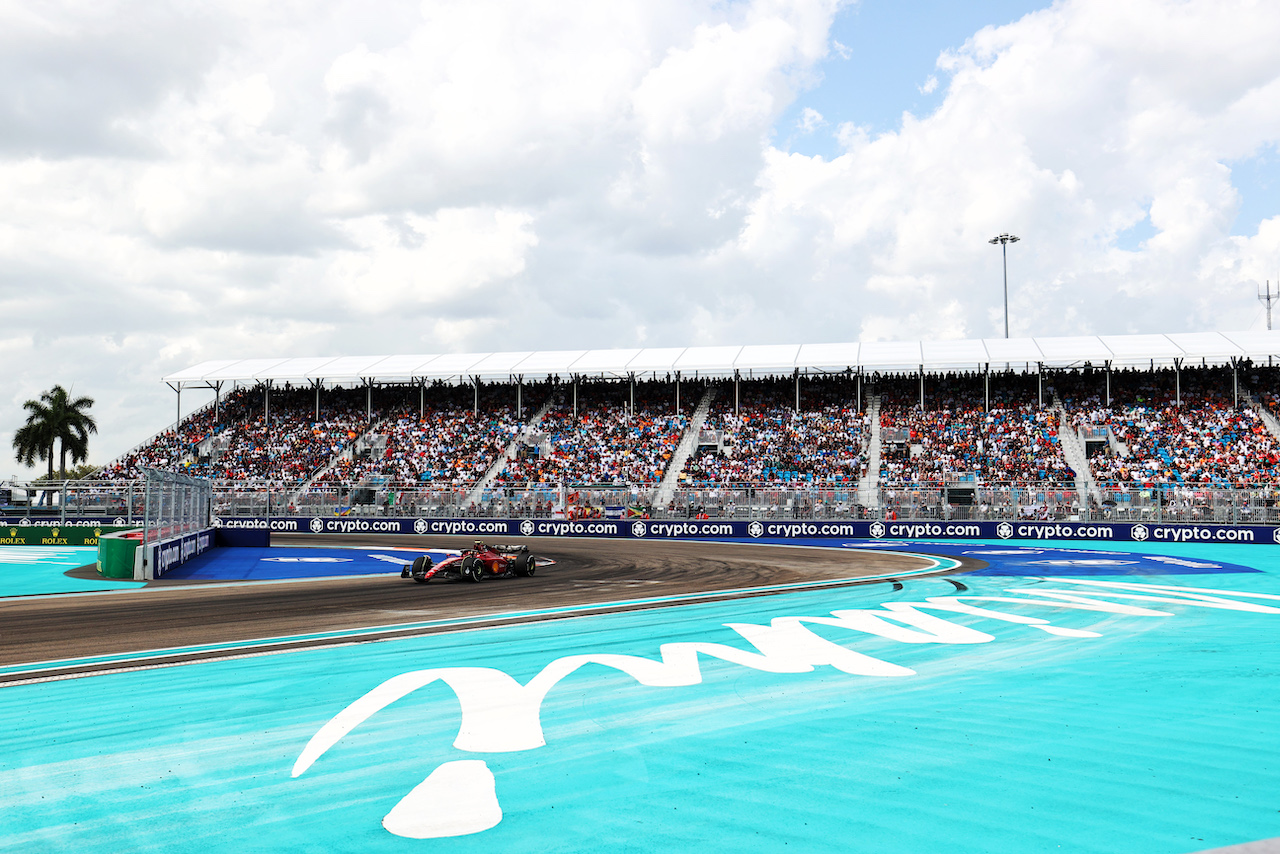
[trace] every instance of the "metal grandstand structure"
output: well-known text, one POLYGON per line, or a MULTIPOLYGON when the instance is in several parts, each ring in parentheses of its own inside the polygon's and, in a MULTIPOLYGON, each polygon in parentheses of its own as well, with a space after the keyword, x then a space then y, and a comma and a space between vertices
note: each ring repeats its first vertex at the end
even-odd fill
POLYGON ((1192 364, 1234 364, 1245 359, 1269 359, 1280 356, 1280 332, 1250 331, 1103 336, 975 339, 809 344, 493 352, 489 353, 233 359, 209 360, 162 378, 179 393, 184 388, 220 388, 224 383, 297 381, 305 383, 467 381, 589 377, 620 378, 669 375, 683 378, 858 372, 896 372, 969 370, 1062 368, 1192 364))

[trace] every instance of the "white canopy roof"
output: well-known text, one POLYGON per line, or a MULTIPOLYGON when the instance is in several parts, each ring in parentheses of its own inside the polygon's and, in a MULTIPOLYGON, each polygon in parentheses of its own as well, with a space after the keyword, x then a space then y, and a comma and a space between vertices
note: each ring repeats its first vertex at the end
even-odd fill
POLYGON ((1239 358, 1262 359, 1280 355, 1280 331, 1229 333, 1185 333, 1106 336, 777 345, 717 346, 703 347, 373 356, 229 359, 207 361, 162 379, 175 387, 231 382, 284 381, 321 382, 396 382, 480 378, 484 380, 541 379, 547 376, 622 377, 634 375, 731 376, 737 371, 759 375, 838 371, 979 370, 988 365, 1071 367, 1086 363, 1122 365, 1184 361, 1223 363, 1239 358))

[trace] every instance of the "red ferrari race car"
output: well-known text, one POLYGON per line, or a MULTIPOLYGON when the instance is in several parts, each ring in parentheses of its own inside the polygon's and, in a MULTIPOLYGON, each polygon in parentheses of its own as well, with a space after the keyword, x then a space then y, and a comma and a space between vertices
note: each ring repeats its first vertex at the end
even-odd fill
MULTIPOLYGON (((420 556, 402 569, 401 577, 423 583, 438 577, 478 582, 489 578, 532 577, 539 563, 526 545, 487 545, 477 541, 473 547, 435 564, 429 556, 420 556)), ((544 566, 552 561, 544 561, 544 566)))

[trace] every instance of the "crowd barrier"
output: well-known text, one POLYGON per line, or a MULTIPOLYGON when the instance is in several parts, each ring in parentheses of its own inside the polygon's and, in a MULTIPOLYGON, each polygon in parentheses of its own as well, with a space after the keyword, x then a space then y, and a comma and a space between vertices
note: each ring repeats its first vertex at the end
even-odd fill
POLYGON ((824 539, 871 540, 1039 540, 1275 544, 1280 543, 1280 526, 1125 522, 1100 523, 1020 520, 1016 521, 846 520, 579 520, 512 518, 287 517, 215 517, 214 526, 220 532, 404 535, 454 535, 494 541, 522 537, 577 537, 631 539, 687 539, 757 541, 824 539))

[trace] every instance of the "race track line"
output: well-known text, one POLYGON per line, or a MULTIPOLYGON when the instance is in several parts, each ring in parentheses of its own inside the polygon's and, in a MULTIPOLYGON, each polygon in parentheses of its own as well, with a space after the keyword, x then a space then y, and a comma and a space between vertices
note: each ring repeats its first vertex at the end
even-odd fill
POLYGON ((127 653, 38 662, 0 667, 0 688, 11 685, 92 676, 106 671, 117 672, 122 667, 132 670, 174 665, 216 657, 222 658, 285 652, 309 647, 365 641, 452 629, 475 628, 504 623, 560 618, 577 615, 700 602, 708 602, 778 593, 837 588, 899 579, 948 572, 961 567, 960 561, 945 557, 908 553, 930 564, 919 569, 878 575, 692 593, 522 611, 502 612, 413 623, 384 625, 287 636, 139 651, 127 653))

